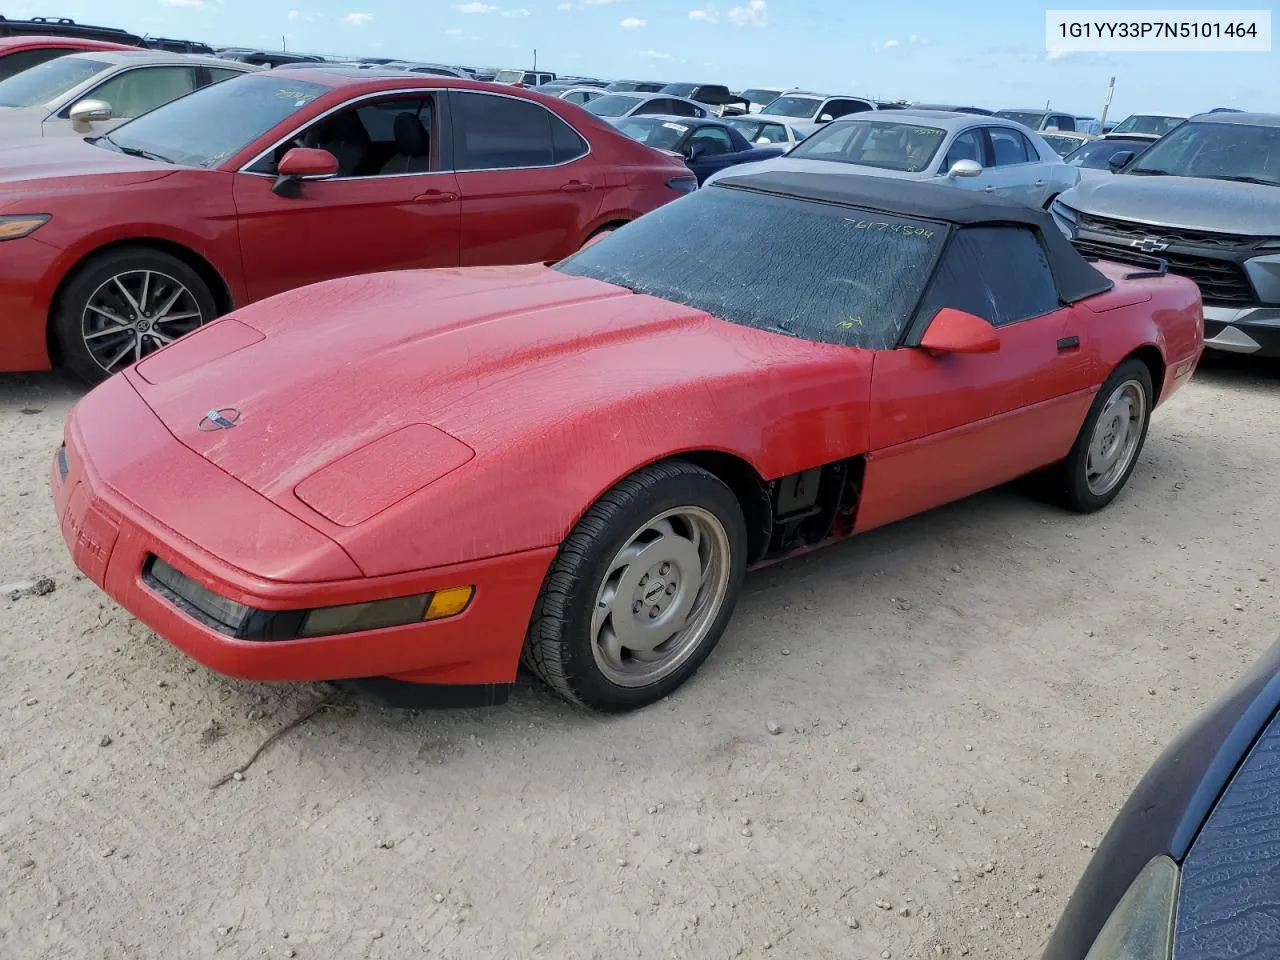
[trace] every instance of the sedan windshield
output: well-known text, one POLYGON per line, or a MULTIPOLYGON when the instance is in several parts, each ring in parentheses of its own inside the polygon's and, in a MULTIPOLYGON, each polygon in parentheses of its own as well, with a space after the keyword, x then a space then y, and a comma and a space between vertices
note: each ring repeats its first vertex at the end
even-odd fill
POLYGON ((620 117, 625 115, 635 108, 641 101, 638 97, 619 95, 606 95, 592 100, 583 106, 587 111, 597 116, 604 117, 620 117))
POLYGON ((761 112, 770 115, 781 116, 798 119, 811 119, 815 116, 823 101, 817 98, 788 96, 784 96, 776 99, 766 105, 761 112))
POLYGON ((1280 185, 1280 127, 1235 123, 1185 122, 1155 143, 1125 172, 1129 175, 1170 175, 1280 185))
POLYGON ((744 99, 753 104, 765 104, 777 99, 780 95, 779 91, 759 89, 749 89, 741 92, 740 96, 744 99))
POLYGON ((947 228, 935 222, 872 212, 852 207, 798 200, 716 185, 663 206, 557 264, 556 269, 570 275, 588 277, 700 310, 732 323, 828 344, 873 349, 896 347, 947 236, 947 228))
POLYGON ((929 166, 946 136, 944 129, 907 123, 861 120, 848 120, 832 123, 811 135, 792 150, 789 157, 833 161, 904 172, 922 172, 929 166))
POLYGON ((1050 134, 1043 134, 1042 137, 1054 150, 1060 156, 1065 157, 1077 148, 1083 141, 1079 138, 1050 134))
POLYGON ((1064 162, 1071 166, 1079 168, 1108 169, 1111 157, 1122 152, 1140 153, 1150 146, 1150 141, 1140 140, 1107 139, 1093 141, 1084 143, 1065 157, 1064 162))
POLYGON ((1185 118, 1169 116, 1145 115, 1132 115, 1117 125, 1111 132, 1119 134, 1140 134, 1162 136, 1166 134, 1183 122, 1185 118))
POLYGON ((11 107, 26 107, 48 102, 61 96, 109 67, 108 63, 79 56, 64 56, 39 64, 0 82, 0 106, 11 107))
POLYGON ((996 116, 1022 124, 1033 130, 1039 130, 1044 120, 1046 115, 1040 112, 1010 111, 997 111, 996 116))
POLYGON ((156 109, 118 128, 108 136, 92 142, 106 148, 140 152, 180 164, 210 168, 216 166, 328 91, 328 87, 291 78, 287 72, 272 72, 248 75, 213 84, 156 109))
POLYGON ((672 121, 664 121, 643 117, 630 117, 617 123, 618 129, 632 138, 653 148, 671 151, 678 151, 680 143, 689 130, 687 125, 672 121))

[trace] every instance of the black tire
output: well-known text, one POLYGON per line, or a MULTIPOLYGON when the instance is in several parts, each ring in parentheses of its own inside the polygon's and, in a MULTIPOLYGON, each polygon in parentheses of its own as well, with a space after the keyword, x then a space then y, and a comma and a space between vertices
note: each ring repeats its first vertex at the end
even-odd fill
MULTIPOLYGON (((170 254, 143 246, 126 246, 92 255, 76 268, 54 304, 50 318, 52 331, 61 353, 61 364, 89 383, 97 383, 164 344, 149 325, 144 332, 111 334, 96 338, 95 347, 114 354, 116 344, 127 351, 120 361, 109 369, 91 351, 86 339, 85 318, 89 313, 89 323, 110 324, 103 316, 89 312, 90 301, 115 278, 123 278, 128 288, 142 273, 149 272, 156 277, 152 303, 168 300, 166 293, 180 284, 188 293, 181 295, 173 313, 181 316, 198 312, 199 318, 165 323, 165 336, 172 334, 179 336, 214 319, 217 314, 217 305, 208 285, 194 269, 170 254), (136 348, 128 348, 131 338, 136 348)), ((123 321, 138 320, 150 323, 149 319, 130 314, 128 300, 118 298, 115 312, 123 321)))
POLYGON ((1097 393, 1069 455, 1049 471, 1050 493, 1053 499, 1066 508, 1079 513, 1092 513, 1111 503, 1125 486, 1139 459, 1149 426, 1154 396, 1151 373, 1147 365, 1135 358, 1121 363, 1109 376, 1097 393), (1141 423, 1135 446, 1127 458, 1127 463, 1104 490, 1094 490, 1089 484, 1089 450, 1100 420, 1117 391, 1131 384, 1140 389, 1142 397, 1141 423))
POLYGON ((714 475, 688 462, 674 460, 646 467, 610 489, 584 515, 565 540, 549 570, 535 605, 522 656, 523 663, 558 695, 570 702, 603 711, 619 712, 639 708, 663 698, 691 678, 712 651, 731 618, 744 578, 747 536, 742 511, 732 491, 714 475), (668 675, 640 685, 624 685, 613 681, 599 665, 592 626, 597 603, 610 565, 646 526, 666 512, 682 509, 699 510, 714 516, 727 540, 726 583, 717 608, 709 604, 705 632, 668 675))

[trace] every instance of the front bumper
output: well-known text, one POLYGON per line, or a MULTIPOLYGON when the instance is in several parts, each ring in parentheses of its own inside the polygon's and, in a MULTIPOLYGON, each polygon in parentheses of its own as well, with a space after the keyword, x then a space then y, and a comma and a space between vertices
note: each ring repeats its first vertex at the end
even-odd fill
POLYGON ((1280 307, 1252 307, 1240 308, 1216 306, 1206 306, 1204 310, 1205 316, 1205 347, 1216 351, 1272 357, 1280 357, 1280 307))
MULTIPOLYGON (((84 434, 78 409, 68 420, 64 445, 53 457, 51 483, 59 525, 76 565, 115 601, 185 653, 215 671, 242 679, 264 681, 320 681, 387 677, 412 683, 485 687, 513 682, 533 605, 556 549, 552 547, 445 567, 374 578, 352 576, 330 579, 273 579, 254 574, 216 554, 223 550, 177 530, 184 512, 157 518, 128 495, 127 475, 111 475, 116 444, 102 450, 105 471, 84 434), (475 585, 475 597, 464 612, 450 619, 333 636, 269 641, 235 639, 193 616, 146 583, 142 571, 154 555, 219 595, 260 610, 292 610, 403 596, 462 585, 475 585)), ((189 455, 171 436, 162 452, 151 451, 149 469, 165 471, 167 488, 200 493, 221 525, 265 534, 277 528, 276 507, 204 460, 189 455)), ((143 415, 159 425, 134 393, 132 407, 123 402, 132 389, 123 384, 111 414, 132 422, 134 436, 144 449, 149 440, 143 415)), ((271 566, 289 570, 289 564, 273 559, 271 566)), ((241 541, 228 540, 246 558, 241 541)), ((262 543, 263 554, 270 553, 272 544, 262 543)))

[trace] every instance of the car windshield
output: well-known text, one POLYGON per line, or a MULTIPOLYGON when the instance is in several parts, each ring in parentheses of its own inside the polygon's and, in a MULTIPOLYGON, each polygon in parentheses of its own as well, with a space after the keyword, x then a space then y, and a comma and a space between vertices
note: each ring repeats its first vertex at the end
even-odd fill
POLYGON ((680 142, 689 131, 689 126, 673 121, 665 121, 642 117, 631 117, 617 123, 618 129, 632 138, 653 148, 676 151, 680 142))
POLYGON ((690 97, 695 91, 699 85, 691 83, 673 83, 663 86, 659 92, 663 94, 684 97, 690 97))
POLYGON ((929 166, 946 137, 944 129, 905 122, 884 122, 856 119, 835 122, 812 134, 789 153, 790 157, 817 160, 826 160, 905 172, 921 172, 929 166))
POLYGON ((1078 147, 1083 142, 1079 139, 1065 136, 1049 134, 1043 134, 1042 137, 1055 151, 1060 156, 1065 157, 1078 147))
POLYGON ((1034 130, 1038 131, 1045 118, 1046 114, 1041 112, 1011 111, 997 111, 996 116, 1022 124, 1034 130))
POLYGON ((779 91, 759 89, 749 89, 742 92, 740 95, 743 99, 755 104, 765 104, 777 99, 780 95, 779 91))
POLYGON ((640 103, 640 99, 632 96, 614 95, 606 95, 592 100, 584 105, 584 109, 593 114, 602 117, 620 117, 625 115, 633 109, 640 103))
POLYGON ((755 121, 746 119, 732 118, 725 118, 724 122, 735 129, 743 135, 748 141, 753 142, 760 136, 763 125, 762 121, 755 121))
POLYGON ((64 56, 39 64, 12 76, 0 82, 0 106, 11 107, 27 107, 52 101, 110 67, 107 62, 79 56, 64 56))
POLYGON ((328 91, 327 86, 303 81, 272 71, 268 73, 246 75, 208 86, 145 114, 113 131, 108 137, 92 141, 104 148, 144 152, 179 164, 213 168, 328 91))
POLYGON ((605 87, 606 92, 612 93, 615 92, 630 92, 639 90, 646 83, 637 81, 614 81, 605 87))
POLYGON ((510 84, 524 81, 525 72, 521 70, 511 69, 497 71, 493 82, 510 84))
POLYGON ((1064 163, 1079 168, 1108 169, 1111 157, 1120 152, 1140 153, 1150 145, 1150 141, 1138 140, 1095 140, 1081 145, 1064 157, 1064 163))
POLYGON ((1141 134, 1163 136, 1183 122, 1185 118, 1169 116, 1147 115, 1131 115, 1113 128, 1112 132, 1122 134, 1141 134))
POLYGON ((715 185, 663 206, 557 264, 556 269, 569 275, 588 277, 707 312, 728 322, 823 343, 871 349, 894 348, 914 310, 946 238, 947 227, 931 221, 876 213, 852 207, 804 201, 715 185))
POLYGON ((814 117, 823 101, 817 98, 808 97, 782 96, 767 104, 760 112, 771 115, 799 119, 810 119, 814 117))
POLYGON ((1186 122, 1149 147, 1139 160, 1124 172, 1129 175, 1167 175, 1239 181, 1280 186, 1280 127, 1238 123, 1186 122))

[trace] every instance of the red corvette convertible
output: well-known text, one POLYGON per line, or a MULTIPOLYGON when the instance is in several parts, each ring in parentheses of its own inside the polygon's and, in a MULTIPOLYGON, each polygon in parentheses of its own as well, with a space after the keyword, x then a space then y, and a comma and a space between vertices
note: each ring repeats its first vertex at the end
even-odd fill
POLYGON ((385 273, 322 283, 243 309, 164 349, 96 388, 71 413, 51 477, 62 531, 79 568, 127 609, 206 666, 255 680, 350 680, 389 699, 412 692, 453 702, 502 700, 522 660, 557 693, 606 711, 643 706, 671 692, 695 672, 726 628, 747 569, 869 529, 1039 470, 1063 505, 1091 512, 1115 498, 1136 465, 1152 411, 1191 377, 1203 347, 1203 317, 1197 286, 1184 278, 1082 259, 1043 212, 982 201, 949 187, 781 171, 727 178, 640 219, 555 265, 385 273))
POLYGON ((39 370, 58 362, 95 382, 233 308, 310 282, 379 270, 555 261, 575 251, 597 232, 625 223, 697 187, 682 161, 649 149, 564 101, 529 92, 443 77, 332 67, 263 72, 208 86, 94 139, 66 138, 5 149, 0 157, 0 371, 39 370))

